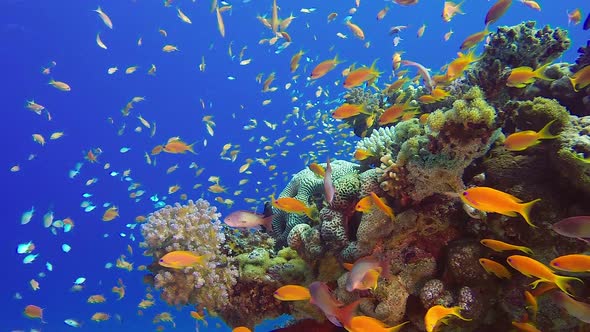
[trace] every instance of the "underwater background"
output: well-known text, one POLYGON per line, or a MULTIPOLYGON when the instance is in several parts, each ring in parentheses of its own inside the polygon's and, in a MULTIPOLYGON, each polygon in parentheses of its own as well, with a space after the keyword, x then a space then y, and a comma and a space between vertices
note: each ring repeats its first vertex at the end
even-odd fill
MULTIPOLYGON (((228 328, 221 317, 206 314, 205 321, 190 317, 196 303, 171 305, 160 299, 161 291, 139 266, 150 266, 161 252, 152 249, 145 257, 141 228, 149 214, 165 206, 205 198, 224 217, 237 209, 265 213, 265 203, 282 192, 293 176, 315 161, 325 166, 328 158, 364 164, 362 169, 379 168, 380 155, 365 163, 353 156, 357 142, 380 125, 333 119, 331 113, 345 101, 343 70, 370 66, 375 61, 381 77, 358 85, 367 92, 377 93, 396 80, 391 59, 394 53, 431 69, 433 75, 456 57, 463 40, 484 28, 484 17, 495 1, 467 0, 461 6, 462 12, 446 22, 440 17, 445 1, 424 1, 405 6, 388 1, 277 1, 279 19, 294 16, 284 35, 274 33, 257 16, 271 21, 273 0, 229 1, 212 5, 210 1, 75 1, 5 0, 0 3, 0 62, 4 83, 0 92, 2 147, 1 177, 4 217, 0 243, 3 269, 0 299, 0 331, 63 331, 76 328, 87 331, 217 330, 226 332, 241 324, 262 332, 280 327, 288 319, 286 314, 298 311, 298 319, 311 309, 285 307, 268 314, 268 320, 254 327, 265 314, 261 305, 252 322, 233 320, 228 328), (155 146, 168 144, 174 136, 193 146, 194 153, 152 153, 155 146), (318 80, 308 78, 319 62, 337 57, 344 61, 318 80), (28 304, 43 308, 43 318, 29 318, 23 312, 28 304), (359 40, 346 24, 347 17, 364 30, 364 40, 359 40), (292 56, 303 50, 298 70, 290 71, 292 56), (99 7, 113 20, 111 30, 95 10, 99 7), (152 307, 137 308, 148 293, 154 298, 152 307), (227 5, 221 15, 226 35, 220 35, 217 11, 227 5), (152 321, 163 312, 170 312, 174 321, 152 321), (90 319, 97 312, 107 313, 109 320, 97 322, 90 319), (91 295, 105 295, 104 303, 87 303, 91 295), (51 85, 50 80, 68 83, 70 92, 51 85), (114 206, 119 214, 111 221, 102 221, 114 206), (22 224, 23 214, 34 209, 30 222, 22 224), (68 318, 82 324, 78 328, 64 324, 68 318), (32 243, 24 253, 17 253, 17 246, 32 243), (192 21, 189 25, 178 16, 179 9, 192 21), (384 7, 390 8, 381 20, 375 17, 384 7), (393 26, 407 26, 397 33, 389 34, 393 26), (275 77, 265 89, 263 83, 273 72, 275 77), (28 254, 37 255, 31 263, 22 262, 28 254), (113 287, 124 287, 124 297, 114 292, 113 287), (43 136, 45 144, 33 139, 34 133, 43 136), (125 70, 135 65, 138 71, 126 75, 125 70), (176 51, 162 51, 165 45, 177 47, 176 51), (331 12, 339 15, 330 23, 327 18, 331 12), (96 156, 96 163, 89 160, 89 152, 96 156), (98 46, 97 33, 106 48, 98 46), (416 33, 425 24, 422 37, 416 33), (443 36, 453 30, 448 42, 443 36), (32 279, 40 289, 33 290, 32 279)), ((582 29, 590 8, 584 0, 542 1, 540 12, 516 0, 502 17, 488 26, 491 35, 501 26, 514 26, 532 20, 540 30, 546 25, 567 31, 568 48, 544 52, 553 63, 571 63, 578 59, 578 48, 588 45, 590 31, 582 29), (567 17, 578 8, 581 12, 578 23, 567 17)), ((556 185, 549 194, 562 199, 561 210, 552 215, 552 224, 567 216, 589 214, 588 166, 582 162, 577 185, 556 185), (576 195, 575 208, 568 210, 568 195, 576 195)), ((539 93, 492 93, 483 86, 476 98, 484 98, 500 113, 500 104, 511 100, 530 100, 539 95, 552 99, 565 95, 563 103, 569 113, 575 104, 577 117, 590 116, 589 88, 550 95, 539 93)), ((505 114, 496 116, 493 129, 501 128, 506 136, 521 129, 539 130, 553 118, 541 117, 545 122, 520 120, 505 114)), ((428 95, 417 78, 409 91, 420 114, 451 108, 451 102, 436 105, 417 102, 418 95, 428 95)), ((461 172, 489 157, 495 135, 484 149, 466 160, 461 172)), ((319 260, 308 255, 303 260, 316 271, 298 282, 306 287, 317 275, 319 260)), ((406 197, 391 195, 390 204, 397 213, 407 210, 406 197)), ((422 194, 408 198, 417 206, 430 195, 422 194)), ((490 232, 472 232, 464 238, 490 237, 490 232)), ((464 87, 452 91, 454 100, 469 92, 464 87)), ((588 252, 588 246, 570 243, 569 249, 588 252)), ((518 220, 519 228, 510 232, 529 232, 524 220, 518 220)), ((323 250, 343 261, 354 256, 333 254, 334 248, 323 250)), ((475 54, 483 54, 485 39, 474 46, 475 54)), ((404 66, 410 79, 418 75, 413 67, 404 66)), ((524 201, 536 199, 538 191, 531 190, 524 201)), ((533 148, 541 157, 547 153, 542 145, 533 148)), ((587 47, 584 60, 577 70, 590 63, 587 47)), ((455 208, 463 218, 467 218, 456 199, 455 208)), ((234 256, 248 251, 233 247, 234 256)), ((551 232, 549 224, 535 231, 551 232)), ((545 40, 537 48, 556 44, 545 40)), ((590 156, 578 150, 580 160, 590 156)), ((451 187, 437 192, 463 190, 451 187)), ((540 244, 549 248, 551 238, 540 244)), ((514 195, 528 191, 520 187, 514 195)), ((209 233, 201 241, 217 236, 209 233)))

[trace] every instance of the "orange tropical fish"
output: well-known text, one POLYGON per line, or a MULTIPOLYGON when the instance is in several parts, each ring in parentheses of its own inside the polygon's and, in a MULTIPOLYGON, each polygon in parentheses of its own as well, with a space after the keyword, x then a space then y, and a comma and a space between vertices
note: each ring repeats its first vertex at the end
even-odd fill
POLYGON ((102 219, 104 221, 111 221, 118 217, 119 217, 119 212, 118 207, 114 206, 112 206, 104 212, 102 219))
POLYGON ((338 64, 342 63, 343 62, 338 59, 338 55, 337 55, 332 59, 326 60, 317 65, 312 71, 311 75, 310 76, 311 79, 317 79, 322 77, 335 68, 338 64))
POLYGON ((574 23, 572 24, 576 25, 579 24, 581 20, 581 16, 582 16, 581 12, 579 8, 577 8, 571 12, 567 13, 568 19, 568 24, 574 23))
POLYGON ((176 138, 174 138, 170 140, 163 146, 163 151, 168 153, 175 154, 183 154, 187 152, 188 151, 194 154, 195 153, 193 149, 193 147, 195 143, 189 145, 181 140, 176 138))
POLYGON ((297 285, 285 285, 276 290, 273 295, 275 298, 281 301, 290 301, 309 300, 311 297, 309 290, 305 287, 297 285))
POLYGON ((485 28, 483 31, 477 32, 469 36, 464 40, 460 46, 460 49, 463 50, 469 49, 473 47, 482 41, 486 36, 489 32, 487 24, 485 28))
POLYGON ((308 167, 312 172, 318 176, 323 178, 325 176, 325 172, 326 172, 325 168, 315 162, 308 165, 308 167))
POLYGON ((356 116, 360 114, 368 114, 366 110, 365 109, 365 105, 344 103, 335 110, 332 113, 332 117, 335 119, 345 119, 356 116))
POLYGON ((56 80, 51 79, 49 83, 51 85, 59 90, 69 92, 67 91, 71 91, 71 88, 67 83, 59 81, 54 81, 56 80))
POLYGON ((526 321, 522 322, 512 321, 511 324, 519 330, 525 332, 543 332, 538 329, 531 323, 526 321))
POLYGON ((483 239, 479 241, 483 245, 495 251, 500 252, 512 250, 516 250, 521 251, 529 255, 533 255, 533 251, 529 248, 524 246, 519 246, 506 243, 498 240, 488 239, 483 239))
POLYGON ((423 24, 417 31, 417 37, 420 38, 422 37, 424 33, 426 28, 426 24, 423 24))
POLYGON ((102 312, 96 312, 91 316, 91 320, 98 322, 105 321, 110 319, 110 315, 106 313, 102 312))
POLYGON ((533 290, 540 282, 545 282, 554 284, 565 293, 570 294, 568 289, 570 288, 569 281, 575 280, 583 283, 581 279, 573 277, 561 276, 554 274, 550 268, 539 262, 527 256, 514 255, 508 257, 507 261, 509 265, 522 274, 528 277, 539 278, 531 284, 533 290))
POLYGON ((303 55, 305 54, 303 50, 300 50, 299 52, 292 56, 290 63, 290 70, 292 73, 296 71, 298 69, 300 60, 303 55))
POLYGON ((448 22, 450 22, 453 17, 457 14, 465 14, 461 9, 461 5, 466 1, 464 0, 457 4, 450 1, 445 1, 442 14, 443 21, 448 22))
POLYGON ((400 330, 405 324, 409 323, 409 321, 404 322, 395 326, 387 327, 384 323, 377 319, 369 316, 356 316, 351 318, 347 326, 345 326, 348 331, 353 332, 396 332, 400 330))
POLYGON ((447 82, 449 82, 460 77, 470 64, 474 62, 479 60, 480 58, 475 56, 475 50, 471 50, 466 56, 462 53, 458 53, 459 57, 451 62, 447 67, 447 71, 445 77, 446 75, 447 82))
POLYGON ((479 258, 479 262, 484 269, 489 273, 493 274, 500 278, 510 279, 511 275, 509 271, 502 265, 492 260, 484 258, 479 258))
POLYGON ((374 192, 370 192, 370 196, 372 199, 373 204, 380 210, 384 213, 389 216, 392 221, 395 218, 394 213, 392 208, 388 206, 385 200, 385 198, 381 198, 377 196, 374 192))
POLYGON ((88 303, 92 303, 93 304, 98 303, 102 303, 106 301, 105 297, 102 295, 91 295, 87 300, 88 303))
POLYGON ((353 156, 356 160, 361 161, 373 156, 375 155, 371 152, 367 150, 361 149, 356 149, 353 156))
POLYGON ((38 306, 34 305, 27 305, 24 310, 24 315, 29 318, 34 319, 39 319, 42 321, 41 322, 45 323, 43 319, 43 309, 38 306))
POLYGON ((205 255, 198 255, 190 251, 173 251, 166 254, 158 260, 159 265, 170 268, 177 269, 183 269, 187 267, 192 267, 203 266, 205 263, 205 255))
POLYGON ((411 97, 403 104, 394 104, 389 107, 383 112, 379 118, 379 125, 382 126, 392 123, 398 120, 403 114, 406 110, 410 109, 411 97))
POLYGON ((240 326, 238 327, 237 327, 233 329, 232 328, 232 332, 251 332, 253 331, 249 328, 244 326, 240 326))
POLYGON ((485 23, 486 27, 491 24, 492 24, 498 20, 501 16, 503 16, 511 5, 512 4, 512 0, 498 0, 489 10, 486 15, 484 24, 485 23))
POLYGON ((508 136, 504 142, 506 149, 510 151, 522 151, 532 146, 539 144, 541 139, 553 139, 558 137, 558 135, 552 135, 549 130, 550 126, 557 120, 553 120, 548 123, 538 132, 531 130, 523 131, 514 133, 508 136))
POLYGON ((390 7, 386 6, 378 12, 376 17, 378 21, 379 20, 382 20, 386 15, 389 10, 389 8, 390 7))
POLYGON ((365 35, 363 30, 357 25, 353 23, 349 20, 347 20, 345 24, 346 24, 351 31, 358 39, 363 40, 365 39, 365 35))
POLYGON ((350 72, 347 76, 343 85, 346 89, 350 89, 361 85, 368 81, 372 81, 379 77, 381 73, 375 67, 377 60, 375 60, 369 68, 365 67, 358 68, 350 72))
POLYGON ((448 308, 441 305, 435 305, 428 310, 425 316, 424 321, 427 332, 433 332, 435 328, 439 322, 446 322, 449 316, 453 315, 463 320, 468 321, 472 320, 464 317, 460 314, 461 309, 459 306, 453 307, 448 308))
POLYGON ((529 84, 533 83, 535 80, 537 78, 545 80, 552 80, 544 75, 545 69, 552 63, 548 63, 534 70, 530 67, 525 66, 516 68, 513 69, 508 77, 506 85, 512 87, 522 88, 529 84))
POLYGON ((271 199, 272 206, 280 210, 284 211, 288 213, 300 214, 304 214, 308 216, 311 220, 316 220, 318 216, 318 212, 315 206, 310 207, 301 201, 291 197, 282 197, 275 200, 274 195, 271 199))
POLYGON ((541 11, 541 7, 540 6, 536 1, 532 0, 520 0, 523 4, 532 9, 539 11, 541 11))
POLYGON ((357 203, 355 207, 355 210, 359 212, 366 213, 370 211, 374 206, 372 197, 369 195, 360 199, 357 203))
POLYGON ((473 187, 464 191, 460 196, 464 203, 472 207, 481 211, 499 213, 507 216, 514 217, 520 214, 531 227, 538 227, 531 223, 529 216, 532 206, 536 203, 540 201, 540 199, 536 199, 528 203, 524 203, 519 199, 511 195, 495 189, 487 187, 473 187))
POLYGON ((571 254, 558 257, 554 259, 550 262, 550 266, 554 268, 562 271, 573 272, 590 272, 590 255, 578 254, 571 254))
POLYGON ((582 69, 577 71, 573 76, 569 77, 568 77, 571 83, 574 90, 574 91, 578 92, 579 90, 584 88, 590 85, 590 65, 588 65, 583 68, 582 69))

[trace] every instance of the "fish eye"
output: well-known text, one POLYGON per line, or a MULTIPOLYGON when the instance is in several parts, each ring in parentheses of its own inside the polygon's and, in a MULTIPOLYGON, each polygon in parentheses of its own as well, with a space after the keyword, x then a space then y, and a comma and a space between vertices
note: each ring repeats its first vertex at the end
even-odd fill
POLYGON ((465 190, 462 194, 463 196, 467 196, 467 192, 465 190))
POLYGON ((161 259, 160 258, 159 262, 163 262, 165 260, 161 259))

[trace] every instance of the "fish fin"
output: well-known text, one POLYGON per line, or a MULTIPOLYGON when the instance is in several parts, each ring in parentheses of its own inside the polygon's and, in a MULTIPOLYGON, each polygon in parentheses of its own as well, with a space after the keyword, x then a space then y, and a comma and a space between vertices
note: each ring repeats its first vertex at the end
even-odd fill
POLYGON ((337 320, 345 325, 348 325, 348 323, 352 317, 353 317, 355 312, 361 301, 360 299, 359 299, 343 307, 339 308, 336 309, 336 313, 335 313, 337 320))
POLYGON ((343 266, 346 270, 351 271, 353 267, 353 264, 349 263, 343 263, 343 266))
POLYGON ((269 215, 271 216, 264 217, 262 220, 262 226, 265 228, 266 232, 272 234, 273 232, 272 223, 273 225, 273 216, 275 215, 269 215))
POLYGON ((572 288, 571 287, 568 283, 568 281, 574 280, 578 281, 583 284, 584 284, 582 280, 576 277, 560 276, 556 275, 555 284, 558 287, 565 293, 570 296, 574 296, 568 291, 572 288))
POLYGON ((568 77, 568 78, 570 81, 575 92, 576 92, 580 91, 576 88, 577 81, 576 83, 575 79, 569 76, 568 77))
POLYGON ((511 217, 515 217, 519 215, 515 212, 511 211, 506 211, 504 212, 497 212, 497 213, 507 216, 511 217))
POLYGON ((519 213, 522 215, 525 220, 531 227, 535 228, 538 227, 534 225, 530 220, 530 212, 534 204, 542 200, 540 199, 536 199, 532 201, 527 203, 521 204, 519 204, 520 209, 519 213))
POLYGON ((196 143, 195 141, 194 143, 193 143, 189 145, 188 146, 187 150, 192 153, 195 154, 197 153, 195 153, 193 148, 196 143))
POLYGON ((559 137, 556 135, 551 134, 550 130, 549 130, 551 126, 556 120, 553 120, 548 123, 538 132, 539 138, 540 139, 551 139, 559 137))
POLYGON ((552 79, 546 76, 545 73, 546 68, 553 63, 549 62, 548 62, 535 70, 534 73, 536 77, 545 80, 552 80, 552 79))

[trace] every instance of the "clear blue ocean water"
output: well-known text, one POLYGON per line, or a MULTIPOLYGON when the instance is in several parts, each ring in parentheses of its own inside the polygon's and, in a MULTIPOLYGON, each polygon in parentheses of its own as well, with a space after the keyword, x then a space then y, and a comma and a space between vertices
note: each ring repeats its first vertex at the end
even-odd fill
MULTIPOLYGON (((61 331, 75 329, 64 324, 69 317, 83 322, 82 331, 155 331, 152 317, 167 310, 175 317, 176 331, 193 331, 196 325, 187 308, 173 308, 159 300, 140 317, 137 305, 145 293, 144 272, 104 267, 123 254, 137 266, 151 262, 137 245, 143 239, 133 218, 155 211, 152 195, 168 204, 176 203, 183 192, 190 199, 206 198, 224 215, 236 209, 262 209, 261 204, 247 203, 244 198, 262 200, 284 188, 290 176, 308 165, 300 155, 323 148, 321 163, 328 155, 343 158, 340 137, 324 133, 320 127, 308 131, 303 121, 283 120, 296 106, 310 120, 318 113, 327 114, 336 106, 328 104, 345 94, 340 72, 351 64, 370 65, 376 58, 379 70, 386 72, 380 82, 388 82, 393 52, 404 51, 404 57, 436 70, 455 57, 462 39, 484 28, 483 19, 493 1, 467 0, 463 6, 465 13, 446 23, 441 20, 442 1, 421 0, 417 6, 403 7, 390 2, 362 0, 352 20, 365 30, 366 40, 357 40, 342 22, 355 1, 278 1, 280 17, 296 16, 288 30, 293 42, 280 53, 278 45, 259 44, 259 40, 273 36, 255 17, 260 14, 270 17, 272 0, 233 1, 231 10, 223 14, 226 30, 225 39, 219 35, 215 13, 210 12, 210 1, 177 0, 168 8, 161 1, 127 0, 81 1, 3 0, 0 4, 0 65, 3 83, 0 92, 0 126, 2 153, 0 168, 3 213, 0 246, 3 270, 0 296, 0 331, 24 330, 61 331), (146 164, 144 154, 175 135, 190 143, 195 142, 195 155, 159 154, 156 166, 146 164), (250 169, 252 174, 237 173, 246 158, 267 158, 262 147, 285 135, 295 145, 277 147, 268 165, 276 165, 274 172, 256 162, 250 169), (315 64, 337 55, 346 62, 310 86, 307 78, 315 64), (52 210, 56 219, 72 218, 76 226, 69 232, 43 227, 42 216, 52 210), (30 264, 23 264, 24 255, 16 253, 17 244, 33 241, 38 258, 30 264), (44 308, 44 323, 24 317, 23 308, 30 303, 44 308), (255 78, 261 72, 264 78, 274 71, 276 92, 264 92, 255 78), (235 163, 219 157, 224 144, 241 145, 235 163), (209 176, 219 176, 228 193, 220 195, 207 191, 209 176), (407 25, 400 44, 395 48, 387 31, 394 25, 407 25), (107 203, 119 207, 120 217, 109 223, 100 221, 107 203), (295 75, 289 72, 289 60, 299 49, 306 52, 295 75), (52 116, 49 122, 46 112, 39 116, 24 107, 29 99, 43 105, 52 116), (146 193, 137 201, 129 197, 129 184, 138 182, 146 193), (111 291, 120 277, 126 286, 126 296, 119 301, 111 291), (99 6, 111 17, 114 29, 108 29, 93 10, 99 6), (51 78, 69 83, 71 92, 62 92, 47 84, 51 78), (92 164, 84 160, 86 150, 100 148, 99 163, 92 164), (111 314, 109 322, 93 323, 89 317, 98 310, 111 314), (146 99, 136 104, 127 118, 120 111, 136 95, 146 99), (139 114, 158 126, 154 136, 136 119, 139 114), (104 304, 87 304, 86 299, 96 293, 108 297, 104 304), (202 117, 213 115, 215 136, 208 134, 202 117), (32 207, 36 210, 30 224, 21 225, 21 215, 32 207), (86 278, 82 292, 69 291, 78 277, 86 278), (214 201, 217 196, 236 200, 231 209, 214 201), (177 18, 177 6, 193 21, 189 26, 177 18), (384 20, 376 20, 376 13, 387 5, 391 8, 384 20), (47 141, 44 147, 33 141, 32 134, 42 134, 47 141), (178 46, 179 52, 165 53, 161 48, 167 44, 178 46), (80 203, 87 200, 97 207, 86 213, 80 203), (244 59, 252 59, 250 64, 240 65, 239 52, 245 47, 244 59), (318 85, 329 92, 329 96, 315 97, 318 85), (98 48, 95 37, 98 32, 108 49, 98 48), (68 172, 83 162, 78 175, 71 179, 68 172), (127 76, 123 70, 130 66, 139 66, 136 73, 127 76), (338 18, 328 25, 326 17, 331 12, 338 12, 338 18), (39 281, 40 289, 34 292, 28 283, 32 279, 39 281), (170 196, 168 188, 176 183, 183 188, 170 196), (416 30, 426 23, 424 37, 416 38, 416 30), (206 169, 197 178, 192 162, 206 169), (52 132, 63 132, 63 138, 48 140, 52 132), (156 76, 146 74, 152 63, 157 66, 156 76), (255 118, 258 124, 254 130, 243 130, 255 118), (451 29, 455 32, 447 43, 442 36, 451 29), (41 73, 54 60, 50 75, 41 73), (203 56, 207 65, 204 71, 198 70, 203 56), (168 175, 166 170, 177 163, 179 168, 168 175), (108 67, 119 67, 117 72, 109 76, 108 67), (239 179, 249 178, 247 185, 238 186, 239 179), (348 35, 347 40, 336 37, 338 31, 348 35), (85 182, 94 177, 98 181, 88 187, 85 182), (309 14, 301 12, 302 8, 316 8, 309 14), (278 125, 274 131, 262 121, 278 125), (63 243, 72 247, 67 253, 62 250, 63 243), (9 169, 17 164, 21 169, 15 173, 9 169), (157 30, 164 29, 169 36, 163 37, 157 30), (264 100, 272 99, 270 105, 262 106, 264 100), (117 134, 125 122, 124 134, 117 134), (302 142, 309 133, 315 137, 302 142), (326 140, 319 149, 317 141, 326 140), (48 261, 54 270, 46 270, 48 261), (130 169, 128 178, 121 174, 130 169), (133 256, 126 251, 130 244, 133 256), (306 103, 314 107, 306 111, 306 103)), ((498 25, 514 25, 526 20, 568 29, 572 47, 557 61, 574 62, 577 48, 587 42, 590 32, 568 23, 566 12, 580 7, 584 19, 590 9, 587 0, 539 1, 543 9, 539 13, 515 1, 508 13, 490 28, 493 32, 498 25)), ((230 331, 219 319, 208 317, 209 327, 200 330, 230 331)), ((278 325, 271 321, 255 330, 265 332, 278 325)))

